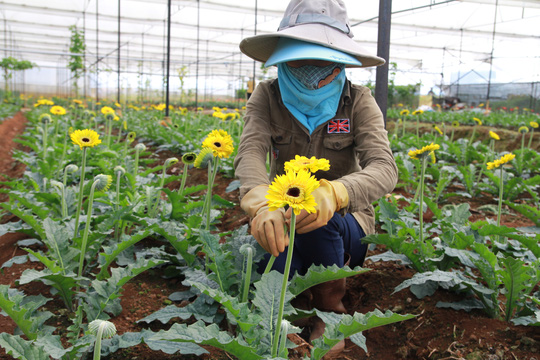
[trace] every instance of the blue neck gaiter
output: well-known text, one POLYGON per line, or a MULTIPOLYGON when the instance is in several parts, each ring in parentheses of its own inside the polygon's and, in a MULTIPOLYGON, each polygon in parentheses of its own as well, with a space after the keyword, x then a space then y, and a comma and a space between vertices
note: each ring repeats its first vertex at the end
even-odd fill
POLYGON ((333 118, 337 111, 337 109, 346 78, 344 69, 342 67, 341 71, 332 82, 318 89, 309 89, 295 77, 286 63, 277 63, 278 71, 278 82, 283 103, 296 119, 300 121, 308 130, 310 134, 320 125, 333 118))

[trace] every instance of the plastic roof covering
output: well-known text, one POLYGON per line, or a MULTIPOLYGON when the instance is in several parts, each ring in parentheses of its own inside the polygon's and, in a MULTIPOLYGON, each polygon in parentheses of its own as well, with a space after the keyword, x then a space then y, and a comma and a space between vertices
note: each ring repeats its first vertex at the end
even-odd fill
MULTIPOLYGON (((85 30, 86 50, 85 61, 89 70, 85 84, 89 89, 96 86, 95 69, 99 69, 99 87, 116 88, 119 54, 122 86, 136 88, 142 78, 154 88, 161 89, 166 56, 167 14, 167 0, 5 0, 0 0, 0 56, 10 56, 35 62, 40 67, 25 72, 24 83, 45 86, 68 86, 71 75, 66 68, 69 61, 70 25, 85 30), (118 52, 118 5, 120 1, 120 52, 118 52)), ((540 0, 394 0, 392 6, 390 62, 397 64, 396 83, 407 84, 422 82, 424 92, 435 86, 455 82, 460 77, 460 83, 486 83, 492 70, 491 82, 521 82, 540 81, 540 0)), ((238 47, 240 40, 255 33, 255 10, 257 6, 256 34, 275 32, 289 0, 172 0, 170 71, 172 91, 181 85, 176 70, 187 67, 185 88, 228 94, 243 86, 255 70, 257 77, 275 77, 275 67, 263 74, 260 65, 241 53, 238 47)), ((375 55, 377 48, 379 2, 374 0, 345 0, 355 39, 375 55)), ((375 81, 375 68, 347 70, 349 78, 356 82, 375 81)))

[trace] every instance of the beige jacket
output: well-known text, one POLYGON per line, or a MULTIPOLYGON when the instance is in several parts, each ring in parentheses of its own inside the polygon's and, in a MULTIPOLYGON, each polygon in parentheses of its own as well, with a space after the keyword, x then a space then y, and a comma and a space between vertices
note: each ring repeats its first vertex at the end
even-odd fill
POLYGON ((319 171, 314 175, 319 179, 336 180, 344 184, 349 196, 348 208, 341 210, 353 214, 366 234, 374 233, 375 224, 373 202, 393 190, 398 178, 397 169, 389 143, 382 114, 368 88, 346 82, 337 112, 334 118, 316 128, 312 134, 289 112, 282 102, 277 80, 268 80, 259 84, 247 103, 244 128, 234 163, 236 176, 241 180, 240 198, 257 185, 270 184, 275 175, 284 173, 284 163, 292 159, 297 155, 328 159, 330 163, 330 171, 319 171), (267 173, 267 156, 270 161, 270 174, 267 173))

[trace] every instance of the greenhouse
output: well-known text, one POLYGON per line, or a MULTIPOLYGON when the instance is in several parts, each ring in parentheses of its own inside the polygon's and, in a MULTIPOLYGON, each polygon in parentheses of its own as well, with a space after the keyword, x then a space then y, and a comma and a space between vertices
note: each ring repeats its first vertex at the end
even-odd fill
POLYGON ((490 359, 536 360, 540 351, 540 35, 540 0, 273 0, 49 0, 0 0, 0 64, 2 71, 0 94, 0 307, 0 360, 153 359, 490 359))

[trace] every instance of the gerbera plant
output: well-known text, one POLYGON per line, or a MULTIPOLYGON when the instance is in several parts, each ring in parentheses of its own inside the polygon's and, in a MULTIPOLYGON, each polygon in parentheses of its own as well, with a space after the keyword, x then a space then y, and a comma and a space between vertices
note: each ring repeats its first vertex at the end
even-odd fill
POLYGON ((94 130, 85 129, 83 130, 75 130, 70 136, 73 144, 78 145, 82 151, 81 170, 78 199, 76 213, 74 233, 74 237, 76 237, 78 233, 79 220, 81 211, 83 194, 84 186, 85 168, 86 162, 86 152, 88 147, 93 147, 101 143, 99 136, 94 130))
POLYGON ((424 184, 425 170, 427 165, 428 157, 435 163, 435 155, 434 151, 439 149, 441 147, 437 144, 432 143, 429 145, 425 146, 420 149, 413 150, 409 151, 408 155, 413 159, 420 160, 420 174, 419 197, 419 239, 421 243, 423 240, 423 215, 424 193, 424 184))
POLYGON ((225 130, 220 129, 211 131, 201 144, 203 148, 211 149, 213 156, 213 160, 208 165, 208 187, 205 202, 203 208, 203 214, 206 213, 206 228, 209 229, 212 193, 212 189, 219 166, 220 160, 221 159, 230 157, 234 150, 233 139, 225 130))
POLYGON ((502 156, 501 158, 497 159, 493 162, 487 162, 487 169, 490 170, 495 169, 500 167, 500 172, 499 195, 498 204, 497 221, 497 225, 500 226, 501 214, 502 207, 503 191, 503 172, 502 165, 509 162, 515 158, 515 154, 509 153, 502 156))
POLYGON ((531 131, 528 144, 528 148, 531 148, 532 141, 534 136, 534 133, 535 129, 539 127, 539 126, 538 122, 534 121, 531 121, 529 124, 531 128, 531 131))
MULTIPOLYGON (((269 211, 274 211, 287 205, 293 209, 291 217, 289 233, 289 243, 284 271, 277 318, 275 324, 275 329, 272 346, 272 356, 276 358, 278 351, 278 346, 280 339, 281 325, 283 318, 283 311, 287 286, 294 247, 294 240, 296 216, 303 210, 309 213, 314 213, 316 204, 315 199, 312 192, 320 186, 319 182, 308 170, 302 169, 298 171, 291 170, 286 171, 284 175, 277 175, 272 183, 269 187, 266 197, 268 199, 269 211)), ((289 164, 289 168, 294 167, 293 165, 289 164)), ((281 340, 286 342, 286 337, 281 340)))

